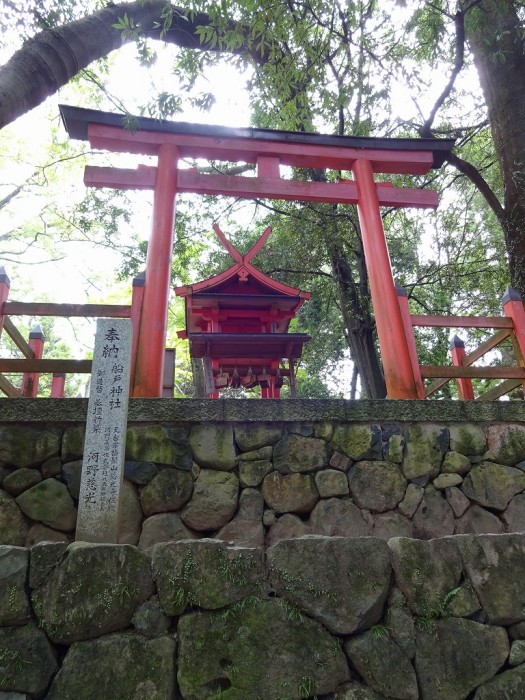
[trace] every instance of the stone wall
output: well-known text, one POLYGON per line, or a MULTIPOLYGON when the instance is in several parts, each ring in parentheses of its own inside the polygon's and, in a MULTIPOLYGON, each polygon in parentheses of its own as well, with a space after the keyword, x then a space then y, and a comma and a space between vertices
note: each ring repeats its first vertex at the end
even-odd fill
POLYGON ((452 402, 201 401, 135 400, 130 405, 120 545, 73 543, 87 402, 83 400, 4 400, 0 403, 0 700, 292 700, 316 697, 320 700, 496 700, 525 698, 525 539, 525 486, 525 426, 522 402, 484 404, 452 402))
MULTIPOLYGON (((250 547, 259 547, 306 534, 353 537, 372 535, 386 540, 395 536, 429 539, 455 534, 525 532, 525 423, 515 419, 523 410, 523 402, 506 402, 510 420, 502 421, 502 402, 492 406, 492 421, 485 406, 470 402, 459 409, 443 402, 361 402, 353 417, 350 402, 251 401, 213 402, 131 402, 127 442, 120 541, 146 549, 159 542, 211 537, 250 547), (435 420, 437 404, 445 420, 435 420), (476 409, 485 417, 473 422, 476 409)), ((70 542, 74 537, 84 435, 83 424, 78 418, 86 408, 85 401, 3 401, 0 417, 0 544, 30 546, 44 540, 70 542), (39 419, 31 414, 40 406, 39 419), (42 422, 47 413, 55 419, 42 422)))
POLYGON ((147 551, 128 545, 41 543, 29 548, 0 546, 0 697, 4 700, 220 700, 292 700, 315 697, 319 700, 464 700, 518 700, 525 696, 525 534, 501 535, 461 535, 432 540, 306 536, 279 542, 266 550, 243 548, 212 539, 157 544, 147 551))

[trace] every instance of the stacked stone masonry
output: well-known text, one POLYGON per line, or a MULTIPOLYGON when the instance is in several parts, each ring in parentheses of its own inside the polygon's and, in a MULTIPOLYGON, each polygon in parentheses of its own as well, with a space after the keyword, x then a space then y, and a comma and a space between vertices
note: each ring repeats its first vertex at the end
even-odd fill
POLYGON ((297 700, 304 697, 321 700, 515 700, 525 697, 525 534, 499 535, 459 535, 427 541, 407 538, 339 537, 312 535, 281 541, 265 550, 241 547, 210 539, 160 543, 145 551, 131 545, 46 542, 27 548, 0 545, 0 697, 4 700, 143 700, 297 700))
MULTIPOLYGON (((301 698, 333 700, 525 700, 525 422, 489 419, 508 407, 480 407, 490 418, 476 422, 472 415, 447 421, 407 419, 347 420, 312 418, 314 403, 308 420, 192 420, 132 421, 128 431, 119 545, 74 543, 84 432, 81 420, 38 421, 37 402, 17 402, 15 411, 36 414, 27 421, 0 417, 0 700, 295 700, 301 698)), ((393 402, 383 402, 385 413, 400 411, 393 402)))
MULTIPOLYGON (((128 427, 120 541, 146 550, 158 542, 211 537, 249 547, 270 546, 280 541, 308 534, 352 537, 373 536, 387 540, 396 536, 430 539, 456 534, 507 533, 525 531, 525 424, 452 423, 363 424, 326 422, 313 423, 220 423, 148 425, 128 427)), ((84 432, 82 425, 59 426, 0 424, 0 544, 29 547, 41 541, 73 541, 82 463, 84 432)))

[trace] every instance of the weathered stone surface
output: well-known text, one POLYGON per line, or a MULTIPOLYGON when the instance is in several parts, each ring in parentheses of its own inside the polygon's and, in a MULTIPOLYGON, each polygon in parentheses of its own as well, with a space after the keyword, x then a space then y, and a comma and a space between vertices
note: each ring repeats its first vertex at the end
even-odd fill
POLYGON ((62 461, 65 463, 71 461, 81 458, 83 454, 85 438, 85 427, 83 426, 73 426, 66 428, 62 437, 61 454, 62 461))
POLYGON ((518 494, 510 501, 505 511, 503 512, 501 517, 506 527, 506 532, 525 532, 525 494, 518 494))
POLYGON ((340 686, 334 694, 330 696, 330 700, 386 700, 386 697, 377 693, 366 686, 356 681, 351 681, 340 686))
POLYGON ((194 485, 193 496, 181 512, 181 518, 188 527, 199 532, 217 530, 228 522, 236 511, 239 486, 238 478, 233 474, 221 471, 202 469, 194 485))
POLYGON ((196 539, 197 535, 185 526, 178 514, 174 513, 160 513, 152 516, 144 520, 138 546, 141 549, 147 549, 160 542, 177 541, 189 539, 196 539))
POLYGON ((443 490, 457 486, 463 482, 463 478, 459 474, 451 473, 443 473, 434 479, 433 484, 434 488, 438 490, 443 490))
POLYGON ((253 424, 235 426, 235 440, 239 448, 242 452, 246 452, 268 446, 274 445, 282 436, 282 426, 271 423, 258 422, 253 424))
POLYGON ((69 461, 62 466, 62 475, 72 498, 78 500, 80 491, 80 487, 82 467, 82 460, 69 461))
POLYGON ((497 625, 509 625, 525 619, 525 588, 523 584, 525 577, 525 541, 522 535, 468 535, 457 538, 466 573, 475 590, 489 623, 497 625))
POLYGON ((373 526, 372 535, 387 541, 393 537, 413 537, 413 526, 410 520, 409 520, 399 513, 392 511, 383 513, 373 514, 373 526))
POLYGON ((313 534, 317 534, 331 536, 354 537, 362 537, 371 535, 371 524, 365 521, 361 512, 350 500, 342 500, 334 498, 320 501, 312 511, 310 518, 310 526, 313 534))
POLYGON ((348 457, 339 452, 334 452, 330 460, 330 466, 341 471, 347 472, 354 462, 348 457))
POLYGON ((459 588, 454 589, 447 595, 443 601, 444 605, 441 606, 445 616, 462 617, 470 617, 480 610, 481 606, 472 585, 468 581, 464 581, 459 588))
POLYGON ((445 490, 445 494, 447 501, 451 507, 453 511, 456 518, 460 518, 470 505, 470 501, 457 487, 452 487, 445 490))
POLYGON ((273 468, 272 463, 268 460, 254 460, 256 461, 241 462, 239 466, 239 479, 242 486, 247 487, 255 487, 259 485, 267 474, 271 472, 273 468))
POLYGON ((255 489, 244 489, 241 493, 239 500, 239 508, 232 521, 228 523, 214 536, 218 539, 234 543, 239 546, 244 547, 258 548, 263 546, 264 542, 264 529, 262 521, 264 506, 264 500, 261 493, 255 489))
MULTIPOLYGON (((274 510, 269 509, 263 510, 263 525, 266 527, 270 527, 276 523, 277 519, 277 516, 274 510)), ((292 516, 295 517, 297 516, 292 516)))
POLYGON ((273 453, 273 466, 280 474, 301 473, 310 473, 328 465, 332 452, 326 440, 309 437, 304 437, 300 435, 287 434, 275 445, 273 453))
POLYGON ((142 698, 150 700, 166 700, 173 697, 175 672, 174 664, 175 644, 174 640, 167 636, 148 639, 138 634, 129 633, 125 634, 113 634, 96 640, 79 642, 72 645, 65 658, 61 669, 54 680, 46 700, 91 700, 95 697, 117 700, 132 700, 142 698))
POLYGON ((30 621, 31 616, 28 599, 25 590, 29 559, 27 550, 20 547, 0 546, 0 626, 23 625, 30 621))
POLYGON ((465 476, 470 470, 472 465, 468 457, 456 451, 450 451, 445 453, 441 469, 444 474, 458 474, 461 476, 465 476))
POLYGON ((374 425, 363 425, 341 424, 335 426, 332 438, 330 444, 333 449, 338 451, 355 461, 360 460, 381 459, 381 430, 380 426, 374 425))
POLYGON ((511 648, 509 658, 509 664, 512 666, 516 666, 521 664, 525 662, 525 640, 514 640, 511 645, 511 648))
POLYGON ((177 466, 177 451, 169 439, 165 428, 158 425, 151 425, 143 427, 128 427, 126 435, 126 451, 125 456, 126 460, 134 461, 151 462, 164 465, 177 466))
POLYGON ((46 543, 39 543, 31 549, 30 556, 30 567, 29 582, 30 588, 36 588, 44 584, 54 568, 61 562, 66 555, 67 547, 67 543, 44 542, 46 543))
POLYGON ((403 436, 399 434, 393 434, 388 439, 385 450, 385 457, 386 461, 398 464, 402 464, 405 441, 403 436))
POLYGON ((488 450, 493 454, 495 461, 501 464, 512 466, 525 459, 525 427, 522 425, 505 425, 499 424, 488 426, 487 431, 488 450))
POLYGON ((284 691, 288 700, 296 700, 316 694, 323 695, 333 691, 348 678, 348 667, 344 655, 331 635, 318 623, 303 616, 292 615, 288 606, 276 600, 251 600, 232 607, 225 616, 212 613, 192 613, 181 618, 178 629, 180 649, 178 679, 182 697, 194 700, 206 700, 221 690, 232 698, 282 698, 284 691))
POLYGON ((348 640, 344 645, 344 650, 363 679, 372 689, 389 697, 401 700, 418 700, 419 696, 417 681, 414 669, 408 657, 386 631, 381 628, 381 635, 375 630, 369 630, 348 640))
POLYGON ((393 588, 391 594, 387 611, 385 617, 386 630, 398 644, 408 658, 413 659, 415 652, 415 626, 414 619, 408 609, 406 600, 398 588, 393 588))
POLYGON ((182 424, 174 424, 172 421, 169 425, 163 426, 169 441, 170 441, 175 459, 174 466, 178 469, 186 471, 191 471, 193 462, 193 458, 189 440, 189 427, 182 424))
POLYGON ((464 700, 471 691, 494 675, 506 660, 509 650, 508 638, 503 628, 486 626, 472 621, 458 618, 450 618, 436 621, 430 631, 417 630, 415 664, 422 697, 426 700, 464 700))
POLYGON ((404 595, 411 611, 415 614, 422 617, 431 617, 440 611, 448 594, 458 586, 462 573, 462 561, 454 539, 439 539, 428 541, 405 538, 393 538, 387 543, 392 553, 392 562, 397 585, 404 595))
POLYGON ((373 512, 382 512, 394 509, 404 497, 407 486, 407 482, 398 466, 388 462, 376 461, 360 461, 353 466, 348 475, 348 480, 351 494, 355 503, 361 508, 365 508, 373 512))
POLYGON ((503 532, 503 524, 495 515, 476 505, 471 505, 461 517, 456 520, 455 531, 456 534, 465 534, 472 533, 476 534, 487 533, 499 533, 503 532))
POLYGON ((471 469, 465 479, 461 489, 468 498, 482 506, 498 510, 504 510, 511 499, 518 493, 522 492, 525 488, 525 473, 518 469, 490 462, 482 462, 471 469))
POLYGON ((43 631, 31 625, 20 627, 14 627, 0 628, 0 648, 2 652, 0 659, 0 687, 4 691, 11 691, 31 694, 31 697, 40 697, 47 687, 57 668, 56 656, 53 648, 46 637, 43 631))
POLYGON ((442 426, 435 425, 415 424, 408 429, 405 436, 406 443, 402 467, 404 475, 409 480, 424 476, 435 477, 439 472, 445 451, 448 447, 449 436, 448 429, 442 426))
POLYGON ((170 616, 179 615, 190 605, 212 610, 219 609, 262 591, 260 583, 264 580, 263 551, 232 546, 218 540, 204 539, 199 541, 173 542, 158 544, 152 549, 152 567, 161 605, 165 613, 170 616))
POLYGON ((75 506, 66 486, 54 479, 46 479, 20 495, 16 499, 16 503, 27 517, 36 521, 42 522, 52 528, 66 532, 71 530, 75 527, 77 512, 75 506))
POLYGON ((37 470, 23 467, 16 470, 5 477, 2 482, 2 488, 13 496, 17 496, 38 483, 42 480, 42 474, 37 470))
POLYGON ((280 513, 289 512, 303 513, 310 512, 319 499, 319 494, 312 475, 302 474, 297 473, 286 475, 281 475, 275 471, 266 476, 263 482, 262 491, 264 499, 269 507, 280 513))
POLYGON ((307 523, 301 520, 298 516, 286 513, 280 517, 271 525, 266 537, 266 546, 269 547, 281 541, 300 537, 310 533, 310 529, 307 523))
POLYGON ((318 423, 314 424, 314 437, 323 439, 329 442, 333 434, 334 427, 332 422, 325 421, 318 423))
POLYGON ((525 620, 512 625, 507 628, 508 633, 511 640, 520 639, 525 639, 525 620))
POLYGON ((24 545, 26 535, 29 528, 29 524, 14 499, 4 491, 0 491, 0 543, 5 545, 20 546, 24 545))
POLYGON ((56 643, 69 644, 76 641, 92 638, 128 627, 138 605, 150 596, 153 591, 149 557, 130 545, 96 545, 77 542, 68 546, 66 557, 52 572, 43 585, 33 590, 31 598, 34 610, 42 627, 51 640, 56 643))
POLYGON ((72 539, 73 535, 50 528, 40 523, 35 523, 28 531, 24 543, 24 547, 31 547, 41 542, 56 542, 69 543, 72 539))
POLYGON ((189 440, 193 454, 193 458, 201 467, 225 471, 230 471, 235 467, 236 461, 236 456, 233 435, 233 430, 231 426, 225 425, 207 424, 209 425, 195 425, 190 429, 189 440))
POLYGON ((159 473, 160 469, 159 466, 152 462, 131 460, 126 460, 124 463, 124 477, 130 481, 139 485, 147 485, 155 475, 159 473))
POLYGON ((60 457, 54 457, 45 461, 41 466, 40 471, 44 479, 61 475, 62 465, 62 461, 60 457))
POLYGON ((349 489, 348 480, 344 472, 333 469, 326 469, 315 474, 315 482, 321 498, 330 498, 340 496, 344 496, 349 494, 349 489))
POLYGON ((120 493, 121 502, 119 514, 118 539, 118 544, 126 544, 137 545, 141 534, 141 530, 142 522, 144 518, 138 493, 135 486, 124 477, 120 493))
POLYGON ((278 595, 295 605, 336 634, 347 634, 370 627, 380 619, 390 583, 390 555, 387 544, 381 540, 373 538, 337 538, 312 535, 293 540, 282 541, 267 550, 267 562, 271 584, 278 595))
POLYGON ((142 490, 140 496, 140 500, 144 514, 147 516, 162 512, 177 511, 187 503, 191 496, 193 489, 193 480, 188 472, 175 469, 164 469, 151 479, 151 480, 142 490))
POLYGON ((414 536, 420 539, 430 539, 442 537, 453 534, 454 530, 454 515, 452 510, 447 501, 431 486, 427 486, 425 490, 423 497, 419 505, 413 518, 414 530, 414 536))
POLYGON ((132 618, 132 624, 137 631, 147 637, 156 637, 165 634, 169 628, 171 622, 169 617, 164 614, 157 596, 156 595, 139 606, 132 618))
POLYGON ((479 687, 476 692, 473 700, 514 700, 518 700, 522 696, 525 685, 525 664, 521 666, 505 671, 492 680, 479 687))
POLYGON ((252 450, 248 452, 244 452, 238 456, 239 462, 254 461, 269 461, 272 459, 273 451, 273 446, 269 445, 255 450, 252 450))
POLYGON ((453 424, 449 427, 450 437, 450 446, 451 450, 467 456, 474 455, 481 455, 487 450, 487 441, 483 429, 478 425, 471 423, 462 423, 458 424, 453 424))
POLYGON ((424 488, 414 483, 409 483, 402 501, 398 505, 398 511, 404 516, 408 518, 412 518, 424 495, 424 488))
POLYGON ((59 454, 61 430, 41 428, 29 425, 22 426, 18 425, 0 425, 0 463, 17 467, 36 467, 46 460, 59 454))

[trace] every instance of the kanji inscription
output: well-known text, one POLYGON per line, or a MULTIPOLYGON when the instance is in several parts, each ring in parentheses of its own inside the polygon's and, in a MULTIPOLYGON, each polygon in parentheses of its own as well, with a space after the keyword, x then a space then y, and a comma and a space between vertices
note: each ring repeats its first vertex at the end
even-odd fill
POLYGON ((90 394, 87 419, 76 534, 76 541, 116 543, 118 538, 120 494, 122 484, 128 407, 132 329, 130 319, 98 319, 93 360, 90 394))

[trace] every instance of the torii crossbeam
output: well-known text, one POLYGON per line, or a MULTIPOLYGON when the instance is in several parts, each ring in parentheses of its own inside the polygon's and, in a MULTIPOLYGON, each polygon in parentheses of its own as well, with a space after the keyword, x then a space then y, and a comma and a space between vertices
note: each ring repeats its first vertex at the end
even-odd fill
POLYGON ((453 140, 361 138, 253 129, 239 129, 137 118, 134 130, 125 129, 122 115, 62 106, 61 114, 68 133, 73 138, 88 140, 93 148, 157 156, 157 167, 140 166, 136 169, 86 167, 85 180, 86 186, 154 190, 152 229, 148 250, 143 311, 140 328, 133 396, 158 397, 162 395, 163 361, 170 280, 176 193, 180 192, 306 201, 357 204, 371 293, 389 399, 415 399, 418 393, 396 294, 380 212, 380 206, 437 208, 438 194, 429 190, 393 187, 390 183, 375 183, 374 172, 420 175, 441 166, 453 146, 453 140), (195 158, 256 164, 257 176, 208 175, 177 167, 180 158, 195 158), (355 179, 332 183, 310 182, 280 178, 280 165, 352 172, 355 179))

